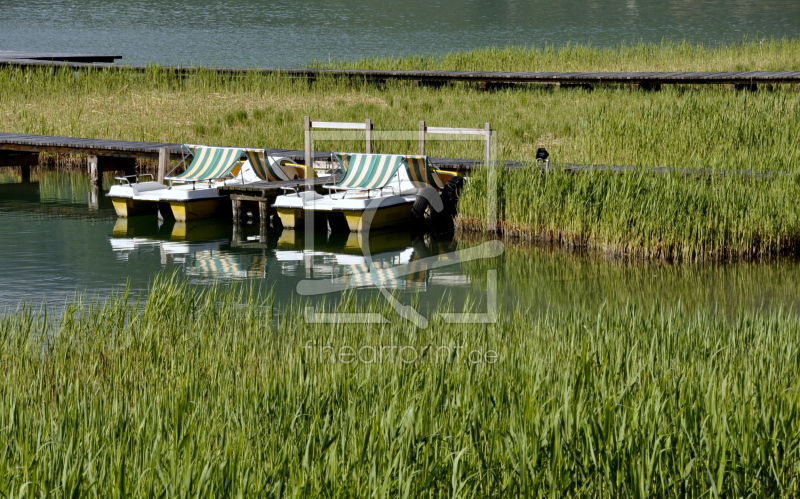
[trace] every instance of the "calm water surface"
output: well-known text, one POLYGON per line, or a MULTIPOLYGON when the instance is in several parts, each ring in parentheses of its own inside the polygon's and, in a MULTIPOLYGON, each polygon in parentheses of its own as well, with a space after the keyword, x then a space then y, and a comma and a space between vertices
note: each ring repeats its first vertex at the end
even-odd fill
POLYGON ((500 311, 529 307, 535 309, 617 306, 632 304, 683 306, 689 314, 695 307, 715 307, 725 314, 745 309, 783 308, 800 311, 800 264, 790 261, 754 264, 745 263, 722 265, 661 265, 625 263, 538 248, 501 247, 498 256, 457 262, 456 253, 480 245, 481 241, 458 241, 417 236, 405 231, 386 232, 366 240, 353 235, 316 234, 313 247, 307 247, 303 234, 289 230, 264 232, 255 224, 236 227, 226 220, 210 220, 192 223, 162 222, 151 216, 117 220, 109 200, 91 189, 86 175, 50 173, 34 175, 31 183, 21 184, 18 176, 4 174, 0 182, 0 258, 0 310, 15 309, 21 300, 57 310, 78 293, 102 298, 128 284, 135 293, 146 291, 148 284, 162 269, 171 269, 200 287, 214 282, 253 284, 265 292, 273 289, 278 305, 301 299, 335 304, 342 296, 340 292, 329 292, 344 281, 353 286, 355 299, 367 299, 381 295, 368 272, 363 249, 367 247, 384 286, 401 305, 413 304, 422 314, 432 313, 444 299, 458 312, 469 302, 472 313, 487 310, 487 297, 496 289, 500 311))
POLYGON ((745 37, 800 37, 800 3, 796 0, 612 0, 608 1, 586 0, 410 0, 379 2, 360 0, 308 0, 301 2, 286 0, 237 0, 221 2, 134 0, 119 1, 95 0, 0 0, 0 50, 83 52, 121 55, 127 64, 210 65, 241 67, 299 67, 314 60, 347 59, 379 55, 438 54, 480 47, 513 45, 536 46, 590 43, 601 47, 641 41, 683 40, 710 45, 740 41, 745 37))

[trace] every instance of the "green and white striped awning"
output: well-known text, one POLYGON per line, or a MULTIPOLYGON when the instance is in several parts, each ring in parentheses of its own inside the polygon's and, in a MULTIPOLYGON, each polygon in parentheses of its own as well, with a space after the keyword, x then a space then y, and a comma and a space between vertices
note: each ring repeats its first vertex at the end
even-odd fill
POLYGON ((195 152, 192 161, 188 166, 185 171, 178 175, 166 177, 166 180, 177 180, 189 182, 219 179, 228 176, 243 153, 243 149, 220 147, 194 146, 186 146, 189 150, 195 152))
POLYGON ((405 156, 404 161, 410 181, 414 184, 414 186, 421 189, 427 186, 430 186, 440 190, 444 187, 445 183, 437 172, 433 169, 428 160, 427 156, 405 156))
POLYGON ((336 185, 326 185, 325 187, 336 189, 361 190, 367 190, 380 189, 386 186, 392 179, 403 162, 403 156, 399 155, 348 153, 337 153, 344 175, 336 185))
POLYGON ((267 181, 274 181, 293 180, 279 165, 273 164, 264 150, 250 149, 246 149, 245 153, 253 170, 260 179, 267 181))

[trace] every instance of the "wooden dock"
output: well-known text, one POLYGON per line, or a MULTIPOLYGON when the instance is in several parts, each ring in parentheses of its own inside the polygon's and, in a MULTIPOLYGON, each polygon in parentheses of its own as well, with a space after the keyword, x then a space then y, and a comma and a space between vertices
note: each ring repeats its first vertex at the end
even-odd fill
MULTIPOLYGON (((759 85, 800 84, 800 71, 743 71, 721 72, 495 72, 481 71, 387 70, 296 68, 267 68, 263 69, 241 68, 198 68, 197 67, 164 67, 179 76, 186 76, 199 70, 234 75, 256 71, 265 74, 278 74, 310 81, 325 77, 344 78, 381 83, 391 80, 401 80, 413 82, 419 85, 439 86, 451 82, 471 82, 486 90, 516 86, 551 85, 563 88, 590 88, 596 85, 629 85, 636 89, 647 90, 658 90, 664 85, 725 85, 732 89, 747 90, 756 90, 759 85)), ((78 69, 89 68, 146 71, 149 66, 112 64, 122 56, 109 55, 46 53, 0 51, 0 66, 29 67, 57 66, 78 69)))
MULTIPOLYGON (((169 172, 169 162, 183 159, 182 145, 171 143, 143 142, 22 134, 0 133, 0 167, 9 166, 28 168, 38 164, 40 153, 87 155, 87 168, 93 183, 102 183, 102 172, 107 171, 121 171, 128 175, 134 172, 136 158, 159 159, 159 173, 169 172)), ((467 172, 480 162, 474 160, 445 158, 430 158, 440 168, 454 171, 467 172)), ((303 161, 305 157, 304 151, 272 148, 265 149, 270 155, 287 157, 295 161, 303 161)), ((315 151, 313 159, 315 163, 323 163, 330 159, 330 153, 315 151)))
POLYGON ((114 63, 123 56, 111 55, 89 54, 51 53, 0 50, 0 65, 36 66, 45 65, 51 65, 54 63, 72 63, 85 64, 114 63))
MULTIPOLYGON (((23 167, 23 178, 30 167, 39 164, 39 153, 75 154, 87 156, 87 168, 93 182, 100 185, 103 171, 121 171, 132 174, 137 158, 159 159, 159 170, 167 171, 169 161, 182 160, 182 144, 109 140, 21 134, 0 133, 0 167, 23 167)), ((482 164, 481 160, 431 157, 430 162, 439 169, 460 173, 468 173, 482 164)), ((597 170, 623 173, 635 170, 634 166, 610 165, 589 165, 569 164, 547 165, 540 162, 536 167, 543 170, 558 168, 576 172, 597 170)), ((726 171, 687 169, 676 167, 649 167, 648 170, 656 174, 677 173, 687 175, 727 175, 726 171)), ((304 161, 305 152, 300 150, 266 148, 266 152, 273 156, 287 157, 298 162, 304 161)), ((529 161, 507 161, 502 165, 508 169, 530 167, 534 162, 532 157, 529 161)), ((330 159, 330 153, 315 151, 313 161, 323 167, 330 159)), ((744 170, 735 174, 740 175, 758 177, 766 174, 744 170)), ((298 181, 285 181, 293 185, 298 181)))

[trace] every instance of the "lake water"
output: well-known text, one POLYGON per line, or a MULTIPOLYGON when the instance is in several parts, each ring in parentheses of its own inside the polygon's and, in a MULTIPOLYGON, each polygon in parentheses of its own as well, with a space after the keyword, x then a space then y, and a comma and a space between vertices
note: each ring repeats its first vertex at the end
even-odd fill
MULTIPOLYGON (((325 293, 350 278, 358 298, 381 294, 398 304, 416 303, 422 312, 437 306, 446 297, 456 309, 469 301, 475 311, 486 309, 496 288, 499 307, 581 307, 637 301, 718 307, 727 310, 770 307, 799 309, 800 267, 796 262, 695 266, 628 264, 544 249, 503 247, 500 256, 458 263, 458 253, 481 243, 441 240, 404 233, 386 234, 368 241, 319 234, 311 247, 294 231, 262 232, 256 224, 236 227, 223 220, 195 224, 161 223, 154 219, 117 220, 109 202, 98 192, 91 192, 86 175, 41 174, 25 185, 5 168, 0 173, 0 309, 14 308, 22 300, 57 308, 77 292, 101 297, 128 284, 135 291, 144 291, 157 272, 170 268, 198 284, 244 282, 274 291, 279 302, 288 302, 311 290, 311 300, 340 299, 340 293, 325 293), (376 268, 404 270, 386 280, 386 291, 379 291, 370 279, 355 277, 364 266, 363 244, 369 244, 376 268)), ((316 60, 349 59, 378 55, 437 54, 478 47, 516 45, 537 46, 583 43, 606 46, 639 41, 683 40, 710 45, 740 41, 746 37, 800 37, 800 3, 796 0, 689 1, 685 0, 567 0, 559 2, 504 0, 412 0, 376 3, 355 0, 294 2, 286 1, 169 2, 150 0, 102 1, 31 0, 26 2, 0 1, 0 50, 110 53, 123 56, 123 63, 249 67, 301 66, 316 60)))
POLYGON ((458 312, 466 307, 473 313, 488 313, 496 295, 496 311, 530 308, 623 306, 629 303, 682 306, 690 313, 694 307, 713 307, 723 312, 780 307, 800 311, 800 263, 789 261, 711 265, 669 265, 611 261, 594 256, 530 247, 505 246, 495 241, 490 252, 468 254, 488 242, 419 236, 403 230, 381 233, 367 240, 353 235, 315 234, 314 246, 308 246, 301 231, 262 231, 257 223, 235 226, 225 219, 199 221, 191 224, 159 221, 155 216, 117 219, 109 200, 91 188, 86 174, 37 173, 25 184, 5 169, 0 179, 0 310, 14 310, 21 301, 57 311, 77 293, 102 298, 128 285, 135 294, 141 293, 161 270, 173 270, 196 285, 242 283, 275 293, 278 306, 302 299, 313 305, 323 301, 336 305, 344 296, 336 288, 346 282, 354 292, 345 299, 366 300, 377 296, 398 308, 410 305, 421 317, 430 317, 445 300, 458 312), (384 291, 380 290, 367 271, 364 247, 368 247, 374 271, 379 273, 384 291))
POLYGON ((208 65, 228 67, 298 67, 315 60, 345 60, 378 55, 437 54, 480 47, 515 45, 544 47, 577 43, 607 46, 640 41, 657 43, 663 40, 687 41, 709 45, 742 41, 745 37, 800 37, 800 3, 796 0, 612 0, 608 1, 586 0, 410 0, 379 2, 360 0, 323 1, 243 0, 202 2, 195 0, 180 2, 149 0, 32 0, 26 1, 0 0, 0 50, 114 54, 123 56, 123 64, 208 65))

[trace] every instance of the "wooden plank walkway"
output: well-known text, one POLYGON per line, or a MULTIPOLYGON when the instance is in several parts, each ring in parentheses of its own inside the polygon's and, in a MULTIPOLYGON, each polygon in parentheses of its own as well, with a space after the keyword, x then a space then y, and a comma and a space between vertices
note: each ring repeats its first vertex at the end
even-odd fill
MULTIPOLYGON (((112 158, 159 158, 159 148, 168 148, 172 160, 182 160, 182 144, 93 139, 53 136, 0 133, 0 166, 4 165, 3 158, 11 157, 24 159, 22 153, 34 154, 44 152, 67 154, 81 154, 112 158)), ((622 173, 633 171, 637 168, 632 166, 612 165, 546 164, 540 163, 536 164, 532 161, 506 161, 503 166, 508 169, 531 167, 545 171, 557 168, 575 172, 592 171, 608 171, 622 173)), ((718 170, 703 170, 664 166, 646 168, 653 173, 660 174, 678 173, 684 175, 725 175, 732 174, 758 178, 783 172, 752 172, 748 170, 729 172, 718 170)), ((481 166, 482 161, 462 158, 442 158, 430 157, 431 162, 438 168, 465 174, 481 166)), ((299 162, 304 160, 304 151, 287 149, 265 148, 266 152, 273 156, 283 156, 299 162)), ((329 152, 315 151, 314 156, 315 162, 325 162, 331 157, 329 152)), ((30 163, 10 165, 14 160, 10 159, 7 166, 22 166, 30 163)), ((293 186, 298 181, 284 181, 293 186)))
POLYGON ((113 63, 122 56, 111 55, 87 54, 50 53, 19 51, 10 51, 0 50, 0 62, 18 61, 21 65, 30 64, 34 64, 40 62, 65 62, 88 63, 113 63))
MULTIPOLYGON (((51 153, 96 155, 102 157, 125 158, 146 158, 157 159, 161 148, 169 148, 171 160, 182 160, 182 144, 94 139, 25 134, 0 133, 0 156, 3 152, 10 153, 18 153, 22 152, 33 153, 47 152, 51 153)), ((431 158, 434 163, 445 168, 468 170, 479 162, 466 159, 438 158, 431 158)), ((295 161, 304 161, 304 151, 274 148, 265 148, 270 155, 287 157, 295 161)), ((330 159, 330 152, 314 151, 314 161, 325 161, 330 159)))
POLYGON ((125 158, 158 158, 160 148, 168 148, 173 159, 181 159, 181 144, 110 140, 24 134, 0 133, 0 151, 30 152, 37 153, 43 152, 67 154, 81 154, 125 158))
MULTIPOLYGON (((717 84, 753 89, 757 84, 800 84, 800 71, 740 71, 718 72, 496 72, 478 71, 390 70, 291 68, 287 69, 271 68, 260 69, 244 68, 195 68, 194 67, 164 67, 178 75, 184 76, 200 70, 227 74, 243 74, 254 71, 266 74, 279 74, 312 80, 322 77, 337 77, 379 82, 390 80, 404 80, 433 85, 451 82, 475 82, 488 89, 500 86, 542 84, 565 86, 617 85, 625 84, 648 89, 657 89, 664 85, 688 84, 695 85, 717 84)), ((72 68, 113 68, 140 71, 146 71, 149 66, 137 65, 108 65, 122 56, 104 55, 20 52, 0 51, 0 66, 32 67, 57 66, 72 68)))

